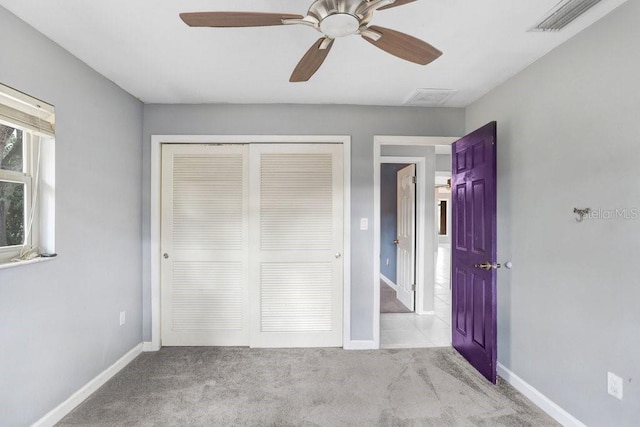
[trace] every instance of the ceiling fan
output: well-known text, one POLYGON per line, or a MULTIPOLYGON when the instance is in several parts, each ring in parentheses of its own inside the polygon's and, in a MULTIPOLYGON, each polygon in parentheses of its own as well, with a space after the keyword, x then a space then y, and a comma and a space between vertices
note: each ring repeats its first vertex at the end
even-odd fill
POLYGON ((324 62, 336 38, 357 34, 367 41, 380 49, 397 57, 425 66, 441 56, 442 52, 422 40, 394 30, 369 24, 376 10, 382 10, 414 2, 415 0, 315 0, 310 7, 306 16, 293 14, 246 12, 203 12, 181 13, 180 17, 190 27, 246 27, 288 25, 305 25, 315 29, 323 34, 305 54, 294 70, 290 78, 290 82, 299 82, 308 81, 324 62))

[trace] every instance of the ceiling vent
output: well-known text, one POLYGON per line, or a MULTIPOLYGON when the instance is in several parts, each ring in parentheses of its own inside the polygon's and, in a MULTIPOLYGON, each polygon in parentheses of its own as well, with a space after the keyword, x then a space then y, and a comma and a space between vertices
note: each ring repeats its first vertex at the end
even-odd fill
POLYGON ((412 106, 434 107, 442 105, 454 95, 457 91, 449 89, 441 89, 421 88, 416 90, 412 96, 405 102, 405 105, 412 106))
POLYGON ((565 27, 601 1, 602 0, 563 0, 550 11, 532 28, 528 31, 539 32, 560 31, 565 27))

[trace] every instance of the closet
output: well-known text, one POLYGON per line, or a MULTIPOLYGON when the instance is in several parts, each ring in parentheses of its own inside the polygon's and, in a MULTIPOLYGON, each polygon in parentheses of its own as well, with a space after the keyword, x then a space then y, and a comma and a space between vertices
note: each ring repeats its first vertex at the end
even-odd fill
POLYGON ((343 150, 341 144, 230 144, 226 145, 162 144, 161 276, 161 337, 163 346, 323 347, 342 345, 343 281, 343 150))

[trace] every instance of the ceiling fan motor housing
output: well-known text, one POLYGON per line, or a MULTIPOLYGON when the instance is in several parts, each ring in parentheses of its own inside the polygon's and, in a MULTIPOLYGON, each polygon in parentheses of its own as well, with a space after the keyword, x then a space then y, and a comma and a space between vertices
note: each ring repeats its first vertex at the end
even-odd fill
POLYGON ((368 2, 361 0, 316 0, 309 9, 308 15, 318 20, 319 24, 319 30, 329 38, 343 37, 357 33, 360 28, 371 20, 372 12, 366 13, 364 16, 358 15, 358 10, 368 2))

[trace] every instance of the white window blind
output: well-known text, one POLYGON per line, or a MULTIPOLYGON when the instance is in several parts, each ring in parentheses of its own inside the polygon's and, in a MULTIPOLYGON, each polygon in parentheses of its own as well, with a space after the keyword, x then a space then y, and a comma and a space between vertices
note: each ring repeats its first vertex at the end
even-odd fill
POLYGON ((54 107, 51 105, 22 93, 0 83, 0 121, 33 133, 38 136, 53 137, 55 129, 55 120, 54 107))

